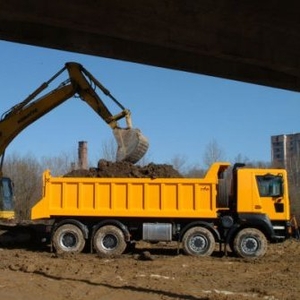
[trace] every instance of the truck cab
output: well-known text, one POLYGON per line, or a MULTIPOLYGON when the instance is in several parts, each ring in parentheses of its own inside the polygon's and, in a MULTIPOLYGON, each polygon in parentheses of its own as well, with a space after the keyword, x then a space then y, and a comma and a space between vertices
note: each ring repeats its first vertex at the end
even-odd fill
POLYGON ((278 172, 278 170, 250 169, 245 168, 238 170, 238 183, 237 194, 237 211, 240 213, 245 213, 249 212, 254 213, 264 213, 268 215, 271 220, 285 220, 290 218, 290 210, 288 198, 287 182, 284 170, 278 172))
POLYGON ((252 257, 262 256, 266 248, 266 240, 273 242, 282 242, 290 236, 290 210, 287 174, 286 170, 282 169, 265 169, 244 167, 244 164, 236 164, 233 168, 231 186, 231 192, 229 198, 229 210, 221 212, 222 216, 221 218, 223 226, 225 230, 225 242, 231 246, 232 250, 240 256, 245 257, 252 257))

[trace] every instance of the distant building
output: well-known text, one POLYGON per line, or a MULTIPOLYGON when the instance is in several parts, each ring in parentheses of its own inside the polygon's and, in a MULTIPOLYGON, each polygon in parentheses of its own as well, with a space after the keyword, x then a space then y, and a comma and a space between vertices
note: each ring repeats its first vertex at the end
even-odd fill
POLYGON ((297 134, 287 134, 281 135, 271 136, 271 141, 272 161, 273 165, 282 167, 287 168, 291 165, 292 161, 300 158, 300 133, 295 133, 297 134))

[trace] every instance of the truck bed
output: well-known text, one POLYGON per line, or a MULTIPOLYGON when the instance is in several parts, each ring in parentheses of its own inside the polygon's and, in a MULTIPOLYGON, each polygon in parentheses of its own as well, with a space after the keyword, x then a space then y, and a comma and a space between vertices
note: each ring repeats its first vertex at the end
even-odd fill
POLYGON ((32 219, 51 218, 63 216, 70 217, 74 216, 79 217, 159 217, 193 218, 199 216, 210 218, 217 218, 216 201, 219 165, 211 168, 205 177, 200 179, 174 178, 159 178, 155 179, 145 178, 86 178, 52 177, 49 170, 45 171, 43 176, 44 190, 43 198, 33 207, 31 217, 32 219))

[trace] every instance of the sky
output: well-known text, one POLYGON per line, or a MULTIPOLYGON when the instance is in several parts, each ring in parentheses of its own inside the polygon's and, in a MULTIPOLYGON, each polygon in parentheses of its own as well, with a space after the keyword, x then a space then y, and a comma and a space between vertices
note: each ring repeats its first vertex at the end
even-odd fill
MULTIPOLYGON (((68 62, 73 61, 81 64, 100 81, 123 106, 130 109, 134 128, 139 128, 149 141, 149 149, 145 157, 146 161, 156 163, 169 163, 176 157, 182 157, 188 165, 203 165, 203 158, 209 144, 215 141, 223 153, 223 160, 234 162, 238 155, 254 161, 271 162, 271 145, 270 140, 272 135, 296 133, 300 132, 299 112, 300 108, 299 93, 236 81, 111 59, 8 42, 0 41, 1 83, 1 92, 0 111, 1 115, 14 105, 22 101, 44 82, 48 80, 68 62)), ((58 156, 62 153, 68 153, 77 156, 78 141, 86 141, 88 145, 88 156, 91 164, 95 165, 102 154, 103 144, 110 142, 113 138, 111 129, 88 105, 78 98, 71 98, 28 127, 15 138, 6 150, 6 154, 33 155, 37 157, 47 157, 58 156)), ((104 96, 103 100, 114 113, 121 111, 110 105, 111 100, 104 96)), ((49 88, 55 89, 59 82, 49 88)), ((61 82, 68 78, 66 73, 61 82)))

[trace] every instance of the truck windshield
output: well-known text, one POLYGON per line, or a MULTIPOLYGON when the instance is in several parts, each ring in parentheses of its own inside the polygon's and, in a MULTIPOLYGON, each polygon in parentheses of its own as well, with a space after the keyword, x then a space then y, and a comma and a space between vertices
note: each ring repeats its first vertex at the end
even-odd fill
POLYGON ((0 210, 3 211, 10 211, 14 209, 13 196, 12 182, 11 181, 9 178, 3 177, 0 181, 0 210))
POLYGON ((256 179, 260 196, 263 197, 279 197, 283 195, 283 180, 282 176, 278 175, 265 174, 267 175, 257 176, 256 175, 256 179))

